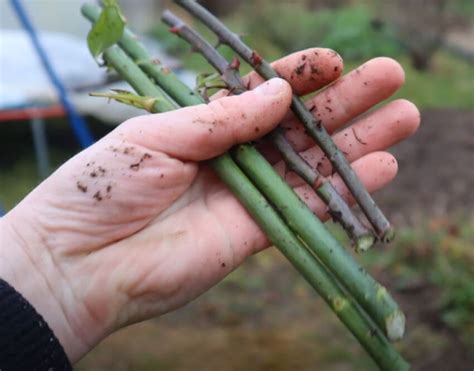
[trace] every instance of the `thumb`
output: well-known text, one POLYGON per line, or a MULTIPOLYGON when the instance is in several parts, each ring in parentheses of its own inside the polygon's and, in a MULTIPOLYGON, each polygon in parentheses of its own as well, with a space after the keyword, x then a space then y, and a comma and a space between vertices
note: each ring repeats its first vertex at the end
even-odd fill
POLYGON ((225 97, 214 101, 208 104, 189 107, 170 112, 136 117, 122 124, 117 130, 122 139, 126 139, 155 151, 163 152, 173 157, 185 160, 201 161, 214 157, 224 152, 235 144, 255 140, 272 130, 282 119, 288 110, 291 103, 291 87, 284 79, 276 78, 266 82, 253 90, 237 96, 225 97))

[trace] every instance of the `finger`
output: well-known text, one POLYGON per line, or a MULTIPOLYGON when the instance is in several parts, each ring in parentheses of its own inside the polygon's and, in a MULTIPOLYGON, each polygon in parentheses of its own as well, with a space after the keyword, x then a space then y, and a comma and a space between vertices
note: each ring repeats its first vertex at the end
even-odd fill
MULTIPOLYGON (((406 100, 396 100, 381 108, 367 116, 359 120, 349 127, 333 135, 333 140, 340 150, 345 155, 350 163, 372 152, 384 150, 409 137, 418 129, 420 122, 420 114, 416 106, 412 103, 406 100)), ((303 158, 325 176, 330 175, 333 169, 330 162, 318 146, 314 146, 300 154, 303 158)))
MULTIPOLYGON (((343 63, 342 59, 337 53, 330 49, 322 48, 312 48, 293 53, 273 62, 271 65, 279 75, 290 83, 294 94, 301 95, 305 95, 315 91, 339 78, 343 70, 343 63)), ((243 77, 244 84, 249 89, 254 89, 265 81, 260 75, 253 71, 243 77)), ((211 98, 214 100, 228 95, 228 90, 222 90, 211 98)))
MULTIPOLYGON (((305 50, 293 53, 272 63, 272 66, 279 75, 290 83, 294 93, 298 95, 305 95, 317 90, 335 80, 339 77, 343 69, 343 62, 341 57, 334 50, 323 48, 311 48, 305 50)), ((252 89, 260 85, 264 80, 260 75, 255 72, 251 72, 243 78, 246 86, 252 89)))
MULTIPOLYGON (((400 88, 404 81, 404 72, 399 63, 389 58, 382 57, 373 59, 343 77, 310 100, 306 104, 316 118, 320 119, 329 132, 333 132, 359 115, 390 96, 400 88)), ((306 135, 300 123, 295 117, 291 116, 289 120, 283 125, 287 128, 287 137, 299 151, 307 149, 314 144, 313 140, 306 135)))
POLYGON ((291 90, 289 84, 282 79, 272 79, 256 89, 237 96, 223 98, 204 105, 189 107, 174 111, 156 115, 149 115, 133 118, 119 127, 116 134, 120 135, 128 140, 179 159, 198 161, 205 160, 216 156, 225 151, 234 144, 254 140, 267 133, 276 126, 288 110, 291 100, 291 90))
MULTIPOLYGON (((397 174, 398 166, 395 158, 390 153, 384 152, 373 152, 357 160, 351 164, 357 175, 368 191, 372 193, 382 188, 392 181, 397 174)), ((301 198, 323 221, 330 217, 326 211, 326 206, 316 194, 307 184, 296 188, 295 191, 301 198)), ((354 204, 354 199, 342 180, 337 173, 329 179, 338 192, 350 205, 354 204)))

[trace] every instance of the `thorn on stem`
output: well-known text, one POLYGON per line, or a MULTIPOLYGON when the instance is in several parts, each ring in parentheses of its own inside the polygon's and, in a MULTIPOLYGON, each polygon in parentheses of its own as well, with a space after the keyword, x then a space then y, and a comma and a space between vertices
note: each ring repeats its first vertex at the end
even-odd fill
POLYGON ((253 66, 258 67, 262 62, 262 58, 259 54, 254 51, 252 51, 252 54, 250 59, 253 66))
POLYGON ((237 56, 234 56, 230 64, 229 63, 229 68, 238 71, 240 67, 240 61, 237 56))

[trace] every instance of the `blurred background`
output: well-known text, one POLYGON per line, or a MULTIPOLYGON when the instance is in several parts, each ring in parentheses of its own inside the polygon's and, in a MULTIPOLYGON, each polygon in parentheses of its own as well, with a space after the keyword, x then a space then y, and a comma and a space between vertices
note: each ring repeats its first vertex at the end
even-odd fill
MULTIPOLYGON (((473 370, 474 363, 474 2, 470 0, 329 0, 269 1, 210 0, 202 2, 220 16, 254 48, 271 61, 299 49, 316 46, 333 48, 344 57, 346 73, 372 57, 384 55, 397 59, 406 70, 406 84, 392 99, 402 97, 412 100, 421 110, 423 124, 416 135, 391 150, 399 160, 399 174, 391 186, 376 195, 379 204, 398 228, 397 240, 391 245, 359 257, 364 265, 392 292, 407 314, 408 322, 406 340, 396 345, 417 370, 473 370)), ((78 370, 374 370, 375 366, 322 301, 273 248, 250 259, 221 283, 193 303, 171 314, 125 329, 110 337, 79 363, 78 370)), ((22 3, 35 26, 50 62, 68 91, 70 102, 81 118, 73 127, 58 98, 57 91, 46 76, 28 36, 8 0, 0 0, 0 212, 7 212, 49 173, 91 141, 99 138, 137 111, 89 97, 87 93, 124 85, 115 77, 106 75, 89 56, 85 42, 89 26, 79 14, 81 0, 29 0, 22 3)), ((173 67, 187 83, 193 84, 196 74, 211 71, 204 61, 159 23, 160 11, 172 2, 155 0, 122 0, 121 4, 131 28, 140 33, 155 55, 173 67)), ((335 225, 329 225, 347 246, 342 232, 335 225)), ((231 58, 232 52, 223 48, 225 54, 231 58)), ((197 28, 207 34, 200 24, 197 28)))

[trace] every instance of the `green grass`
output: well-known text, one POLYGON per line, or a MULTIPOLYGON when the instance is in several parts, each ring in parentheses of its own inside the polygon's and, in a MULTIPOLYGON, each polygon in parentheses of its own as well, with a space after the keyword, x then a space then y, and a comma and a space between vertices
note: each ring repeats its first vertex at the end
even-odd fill
POLYGON ((473 78, 474 70, 473 66, 457 58, 445 53, 439 53, 435 56, 433 70, 429 72, 419 72, 412 68, 406 57, 399 59, 405 70, 406 74, 406 82, 404 87, 397 93, 395 97, 402 97, 410 99, 420 108, 447 108, 470 109, 474 109, 474 87, 473 78))
MULTIPOLYGON (((454 109, 474 109, 474 85, 472 78, 474 72, 474 68, 466 62, 446 53, 441 52, 435 56, 432 70, 427 72, 421 72, 414 69, 411 65, 407 56, 401 56, 395 59, 402 65, 405 72, 405 84, 400 90, 389 99, 390 100, 401 98, 407 99, 413 102, 421 109, 441 109, 445 108, 454 109)), ((364 61, 349 61, 345 63, 345 73, 357 67, 364 61)))

